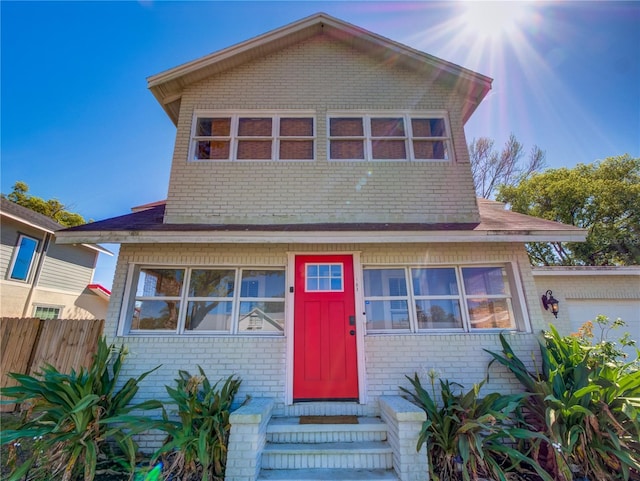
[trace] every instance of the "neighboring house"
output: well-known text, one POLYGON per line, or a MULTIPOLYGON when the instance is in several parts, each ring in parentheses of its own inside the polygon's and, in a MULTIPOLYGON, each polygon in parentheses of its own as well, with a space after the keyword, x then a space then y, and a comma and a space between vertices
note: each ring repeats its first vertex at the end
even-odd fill
MULTIPOLYGON (((594 336, 598 339, 602 338, 617 341, 627 331, 633 340, 640 343, 640 266, 605 266, 555 267, 533 267, 534 280, 539 292, 544 293, 551 289, 553 297, 560 301, 558 318, 552 322, 562 334, 575 333, 586 321, 592 321, 600 314, 607 316, 612 322, 619 318, 625 322, 626 326, 602 333, 598 325, 594 325, 594 336)), ((635 349, 630 347, 625 350, 633 360, 637 355, 635 349)))
MULTIPOLYGON (((131 214, 64 230, 59 237, 65 243, 106 242, 121 243, 106 328, 107 336, 130 346, 126 375, 134 375, 162 364, 147 380, 141 398, 166 398, 164 384, 172 384, 179 368, 195 373, 199 364, 212 380, 235 374, 242 378, 239 398, 270 399, 260 415, 335 414, 381 415, 389 427, 395 473, 402 480, 425 478, 419 461, 403 462, 415 449, 415 436, 423 418, 389 415, 412 407, 396 402, 400 385, 409 386, 405 376, 434 369, 443 377, 469 386, 485 378, 489 356, 483 349, 499 350, 499 332, 507 332, 514 349, 528 359, 537 346, 535 334, 555 318, 544 310, 523 243, 530 241, 583 241, 585 230, 507 211, 502 204, 475 198, 464 124, 491 88, 491 79, 331 17, 318 14, 149 78, 148 86, 177 128, 167 201, 136 208, 131 214), (403 443, 402 422, 414 419, 410 442, 403 443)), ((255 479, 260 466, 275 469, 286 462, 259 455, 264 444, 264 418, 235 416, 229 460, 239 460, 236 450, 252 450, 246 461, 229 461, 228 479, 255 479), (256 422, 257 437, 234 442, 234 428, 245 422, 256 422), (243 465, 250 474, 238 474, 243 465)), ((496 366, 486 390, 517 390, 518 382, 496 366)), ((301 471, 289 479, 308 479, 301 471)), ((312 467, 309 454, 301 467, 312 467)), ((342 467, 330 456, 334 468, 342 467)))
POLYGON ((55 244, 56 231, 64 227, 46 216, 2 198, 0 206, 1 223, 0 268, 2 275, 0 282, 0 317, 33 317, 45 319, 63 318, 68 319, 105 319, 110 293, 107 289, 93 282, 94 270, 99 253, 113 255, 101 246, 86 244, 62 245, 55 244))

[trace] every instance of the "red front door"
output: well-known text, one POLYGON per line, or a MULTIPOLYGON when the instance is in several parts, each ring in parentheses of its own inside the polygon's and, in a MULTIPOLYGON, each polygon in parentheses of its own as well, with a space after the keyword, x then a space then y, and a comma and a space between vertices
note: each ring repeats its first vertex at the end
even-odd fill
POLYGON ((295 263, 294 306, 294 372, 293 395, 294 401, 311 400, 358 400, 358 388, 353 260, 351 255, 303 255, 296 257, 295 263))

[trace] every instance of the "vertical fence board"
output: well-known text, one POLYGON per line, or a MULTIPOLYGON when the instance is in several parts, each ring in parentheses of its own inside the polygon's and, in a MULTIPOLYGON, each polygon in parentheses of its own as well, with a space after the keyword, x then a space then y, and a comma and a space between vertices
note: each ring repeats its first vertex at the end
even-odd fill
MULTIPOLYGON (((53 320, 2 318, 0 322, 0 344, 2 348, 0 360, 0 387, 7 387, 16 385, 15 381, 6 375, 10 372, 34 375, 40 372, 43 365, 50 364, 60 371, 69 373, 72 369, 78 370, 81 366, 88 367, 96 351, 98 341, 103 332, 104 320, 57 319, 53 320)), ((12 412, 15 408, 15 404, 0 405, 0 412, 12 412)))

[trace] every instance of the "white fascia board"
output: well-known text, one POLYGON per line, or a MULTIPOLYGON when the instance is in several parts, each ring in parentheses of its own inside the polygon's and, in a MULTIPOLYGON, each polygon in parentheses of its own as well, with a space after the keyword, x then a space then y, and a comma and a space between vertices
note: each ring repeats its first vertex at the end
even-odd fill
POLYGON ((2 212, 2 216, 9 218, 18 222, 22 224, 43 232, 54 235, 55 231, 48 229, 36 224, 27 221, 23 218, 16 216, 6 212, 2 212))
MULTIPOLYGON (((110 251, 98 245, 92 244, 82 243, 82 246, 90 249, 98 251, 100 253, 107 254, 105 255, 113 256, 114 254, 110 251)), ((65 243, 66 244, 68 242, 57 242, 58 239, 56 235, 56 243, 60 243, 61 244, 65 243)))
POLYGON ((640 266, 580 266, 552 266, 543 268, 532 267, 532 275, 535 277, 582 276, 640 276, 640 266))
POLYGON ((330 244, 341 243, 388 243, 443 242, 583 242, 587 233, 561 231, 520 233, 514 232, 503 233, 490 231, 476 232, 451 231, 441 232, 375 231, 305 231, 281 232, 247 231, 157 232, 119 231, 117 232, 64 232, 57 235, 57 242, 62 244, 83 243, 229 243, 247 244, 260 243, 301 243, 306 244, 326 243, 330 244))

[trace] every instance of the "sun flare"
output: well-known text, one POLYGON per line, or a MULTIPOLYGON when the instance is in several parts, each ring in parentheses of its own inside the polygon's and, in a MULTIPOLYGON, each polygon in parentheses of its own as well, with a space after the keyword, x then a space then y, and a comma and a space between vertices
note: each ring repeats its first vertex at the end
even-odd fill
POLYGON ((526 11, 528 6, 525 2, 515 1, 511 2, 497 1, 472 1, 464 3, 462 17, 463 28, 472 35, 484 38, 496 38, 510 35, 518 28, 520 23, 526 15, 526 11))

